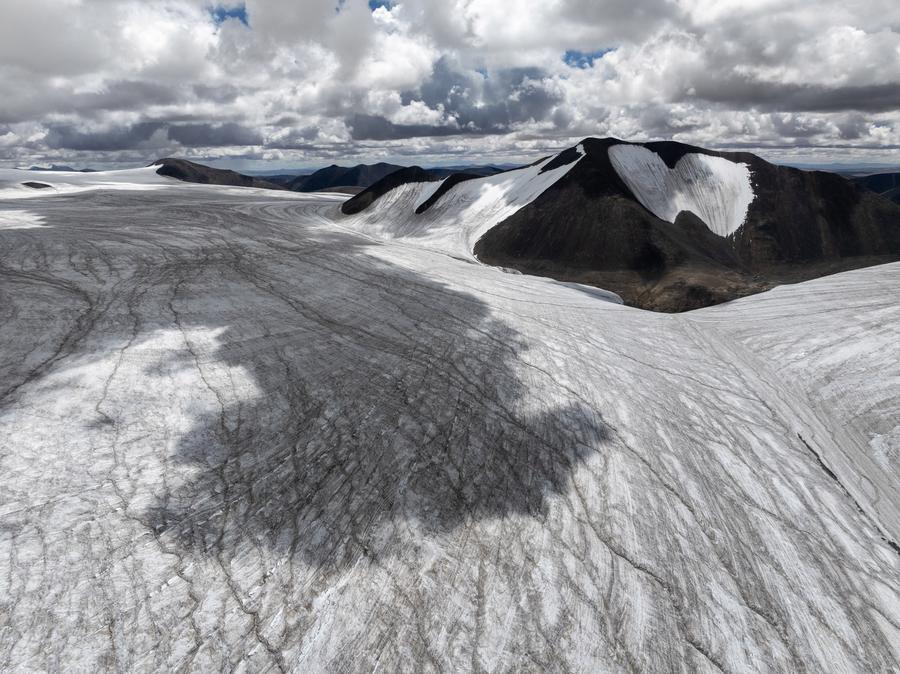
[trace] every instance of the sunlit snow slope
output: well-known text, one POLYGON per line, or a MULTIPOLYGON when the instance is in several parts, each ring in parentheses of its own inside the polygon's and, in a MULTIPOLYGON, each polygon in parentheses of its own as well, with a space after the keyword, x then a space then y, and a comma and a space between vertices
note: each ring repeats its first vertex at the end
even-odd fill
POLYGON ((638 145, 618 144, 609 148, 609 157, 616 171, 642 205, 660 219, 673 223, 681 211, 689 211, 695 214, 716 234, 725 237, 739 229, 744 222, 754 195, 749 168, 744 164, 731 161, 725 158, 696 153, 685 154, 677 163, 674 169, 670 169, 659 155, 647 148, 638 145))
POLYGON ((469 259, 474 259, 473 251, 475 243, 487 231, 535 199, 572 169, 583 154, 579 146, 579 156, 574 162, 544 170, 556 157, 550 157, 535 165, 483 178, 472 179, 455 185, 424 213, 417 214, 416 210, 440 189, 444 181, 403 184, 377 199, 372 206, 360 213, 345 217, 341 224, 365 234, 387 239, 400 239, 469 259))
POLYGON ((174 184, 174 179, 156 174, 159 166, 149 166, 144 168, 97 172, 39 171, 0 168, 0 199, 4 200, 35 197, 45 197, 50 195, 100 189, 111 190, 136 190, 155 189, 174 184), (36 183, 47 187, 30 187, 25 183, 36 183))
POLYGON ((900 669, 900 567, 897 549, 900 388, 900 263, 834 276, 697 312, 669 316, 623 307, 571 286, 454 259, 470 234, 420 232, 425 247, 397 221, 398 242, 352 231, 359 221, 337 216, 338 197, 177 184, 141 191, 97 189, 0 203, 0 308, 0 671, 397 671, 888 672, 900 669))

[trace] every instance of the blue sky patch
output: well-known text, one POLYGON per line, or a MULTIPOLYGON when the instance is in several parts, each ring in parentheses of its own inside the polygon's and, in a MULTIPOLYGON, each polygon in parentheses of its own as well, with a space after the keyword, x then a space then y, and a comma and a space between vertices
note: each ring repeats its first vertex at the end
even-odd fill
POLYGON ((590 52, 585 52, 577 50, 567 50, 563 56, 563 60, 569 67, 584 69, 592 67, 597 59, 598 60, 607 54, 616 50, 612 49, 602 49, 590 52))
POLYGON ((214 6, 210 9, 210 13, 216 25, 220 25, 228 19, 236 19, 245 25, 249 27, 249 23, 245 4, 241 4, 233 7, 214 6))
POLYGON ((389 9, 391 4, 391 0, 369 0, 368 4, 369 8, 373 11, 380 7, 385 7, 389 9))

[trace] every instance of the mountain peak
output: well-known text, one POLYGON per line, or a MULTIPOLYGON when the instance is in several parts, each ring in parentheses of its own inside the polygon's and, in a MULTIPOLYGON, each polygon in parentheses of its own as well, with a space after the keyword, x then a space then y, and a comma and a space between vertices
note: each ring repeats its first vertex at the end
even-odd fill
POLYGON ((665 311, 680 311, 714 304, 790 282, 900 257, 900 208, 836 174, 807 172, 771 164, 753 154, 720 152, 673 141, 626 142, 618 138, 590 138, 528 167, 485 178, 461 174, 434 185, 436 175, 409 169, 390 175, 346 202, 341 209, 365 229, 428 241, 454 254, 529 273, 597 285, 617 292, 633 305, 665 311))

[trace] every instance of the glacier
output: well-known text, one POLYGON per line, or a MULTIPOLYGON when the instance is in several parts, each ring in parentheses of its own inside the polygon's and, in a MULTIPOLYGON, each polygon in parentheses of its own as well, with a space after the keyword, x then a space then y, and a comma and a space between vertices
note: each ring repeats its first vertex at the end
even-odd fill
POLYGON ((575 160, 558 166, 550 166, 557 156, 550 156, 533 165, 487 177, 468 180, 454 185, 423 213, 416 212, 449 178, 434 182, 406 183, 384 194, 368 208, 360 213, 344 217, 340 224, 355 231, 382 239, 401 240, 474 261, 474 246, 484 233, 533 201, 570 171, 584 155, 584 149, 578 145, 575 160))
POLYGON ((176 184, 176 180, 157 174, 158 166, 149 166, 133 169, 91 172, 61 171, 35 171, 20 169, 0 168, 0 200, 25 199, 98 190, 124 190, 129 191, 158 189, 176 184), (45 189, 37 189, 27 186, 28 181, 44 185, 45 189))
MULTIPOLYGON (((403 187, 383 203, 405 211, 362 217, 340 215, 341 196, 182 184, 150 175, 59 178, 59 191, 19 189, 16 174, 0 196, 0 546, 0 670, 66 670, 842 672, 896 671, 900 662, 900 483, 895 450, 885 451, 900 416, 900 263, 847 272, 686 314, 658 314, 622 306, 599 292, 477 264, 470 249, 477 232, 564 174, 565 166, 544 173, 532 166, 518 188, 499 177, 457 185, 414 223, 411 214, 427 186, 403 187)), ((741 208, 724 209, 710 220, 730 228, 741 208)))

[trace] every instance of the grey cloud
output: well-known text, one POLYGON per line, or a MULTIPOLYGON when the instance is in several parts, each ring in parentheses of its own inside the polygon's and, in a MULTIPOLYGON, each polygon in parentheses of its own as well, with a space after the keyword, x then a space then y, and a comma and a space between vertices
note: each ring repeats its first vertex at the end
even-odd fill
POLYGON ((194 124, 170 125, 156 121, 141 123, 98 131, 84 131, 71 124, 50 125, 46 140, 47 146, 52 149, 63 149, 85 151, 113 151, 133 149, 146 144, 156 132, 165 129, 169 140, 174 141, 186 147, 212 147, 258 145, 263 143, 262 133, 234 123, 216 124, 194 124))
POLYGON ((841 140, 856 140, 863 136, 864 132, 868 130, 869 123, 863 115, 859 114, 854 114, 846 118, 837 122, 841 140))
POLYGON ((446 127, 426 125, 399 125, 391 122, 383 117, 375 115, 357 114, 345 120, 354 140, 374 140, 378 141, 393 140, 408 138, 455 135, 467 133, 467 130, 453 127, 446 127))
POLYGON ((789 106, 798 111, 829 112, 851 110, 874 112, 894 111, 900 108, 900 82, 880 85, 852 86, 835 89, 823 87, 799 87, 793 91, 785 90, 785 97, 789 106))
POLYGON ((149 81, 125 80, 106 83, 101 91, 95 93, 77 94, 70 99, 69 110, 138 110, 150 105, 165 105, 178 103, 184 99, 184 93, 179 87, 161 84, 149 81))
POLYGON ((187 124, 168 127, 168 137, 187 147, 213 147, 259 145, 263 144, 264 138, 260 132, 232 122, 217 125, 213 124, 187 124))
POLYGON ((507 132, 513 124, 531 120, 542 121, 550 117, 555 107, 564 101, 562 96, 547 89, 543 83, 548 73, 538 68, 526 68, 504 69, 482 75, 475 73, 465 73, 455 69, 447 59, 442 58, 435 65, 431 77, 415 92, 404 92, 403 99, 409 101, 418 98, 432 108, 443 107, 447 114, 453 116, 461 128, 485 134, 507 132))
POLYGON ((193 93, 199 100, 206 100, 222 104, 234 102, 241 94, 242 90, 234 85, 219 85, 215 86, 204 84, 196 84, 192 86, 193 93))
POLYGON ((316 144, 288 139, 286 140, 277 140, 266 143, 265 147, 269 149, 282 150, 290 150, 310 152, 319 153, 320 148, 316 144))
POLYGON ((696 98, 744 109, 754 107, 769 111, 802 112, 839 112, 843 111, 886 112, 900 109, 900 82, 875 85, 828 87, 821 85, 803 85, 771 83, 735 78, 723 81, 716 79, 701 83, 695 87, 696 98))
POLYGON ((658 105, 651 105, 635 109, 631 112, 639 121, 642 129, 648 137, 670 137, 676 133, 684 133, 696 130, 703 126, 698 123, 685 121, 676 114, 673 114, 669 107, 658 105))
POLYGON ((0 123, 12 125, 17 151, 63 163, 80 152, 113 155, 204 147, 231 156, 245 148, 261 154, 323 158, 403 152, 403 139, 434 137, 408 146, 435 148, 435 152, 534 151, 575 136, 606 134, 640 137, 675 137, 700 144, 749 141, 758 147, 763 142, 888 148, 900 138, 900 57, 896 3, 889 0, 775 4, 749 0, 727 8, 677 0, 564 0, 518 4, 516 22, 487 4, 458 0, 409 0, 373 16, 364 0, 348 0, 337 13, 334 3, 298 3, 294 0, 246 0, 251 29, 232 21, 215 28, 201 0, 167 0, 163 3, 108 0, 54 8, 54 0, 31 0, 11 5, 0 30, 0 123), (565 50, 592 51, 605 48, 618 50, 584 71, 564 67, 565 50), (404 104, 421 102, 444 116, 397 123, 396 94, 404 104), (154 40, 133 40, 136 31, 154 35, 154 40))
POLYGON ((50 125, 46 140, 47 146, 52 149, 62 149, 86 151, 112 151, 132 149, 149 140, 163 125, 159 123, 149 122, 102 131, 82 131, 71 125, 50 125))
POLYGON ((848 150, 900 150, 900 144, 888 144, 858 143, 848 144, 811 142, 807 140, 802 140, 794 143, 768 142, 742 142, 720 143, 716 144, 715 148, 723 150, 730 149, 746 149, 753 150, 766 149, 791 150, 800 148, 825 150, 829 149, 848 150))
POLYGON ((273 126, 282 128, 286 127, 290 127, 294 126, 299 123, 300 119, 298 116, 291 114, 286 114, 279 117, 271 122, 273 126))
POLYGON ((317 127, 313 126, 291 129, 287 134, 268 139, 266 143, 267 148, 286 150, 296 150, 313 151, 318 148, 313 142, 318 136, 319 131, 317 127))
POLYGON ((638 39, 656 30, 667 21, 682 21, 684 13, 677 0, 642 0, 637 3, 633 0, 606 0, 602 2, 595 0, 570 0, 561 6, 561 16, 578 26, 608 27, 610 35, 623 39, 638 39))
POLYGON ((829 130, 829 126, 823 119, 813 119, 799 118, 793 115, 785 118, 777 115, 772 117, 773 125, 777 133, 783 137, 787 137, 795 139, 804 138, 811 138, 826 132, 829 130))
MULTIPOLYGON (((221 93, 217 99, 213 87, 190 87, 147 80, 117 80, 105 81, 97 91, 83 92, 71 92, 43 81, 27 82, 11 77, 4 78, 0 71, 0 94, 5 94, 6 100, 0 100, 0 119, 12 122, 23 122, 53 114, 72 114, 94 119, 101 117, 106 113, 124 111, 143 111, 153 106, 180 107, 198 100, 200 93, 210 94, 207 99, 217 103, 226 102, 221 93)), ((232 93, 237 96, 236 89, 232 93)))

